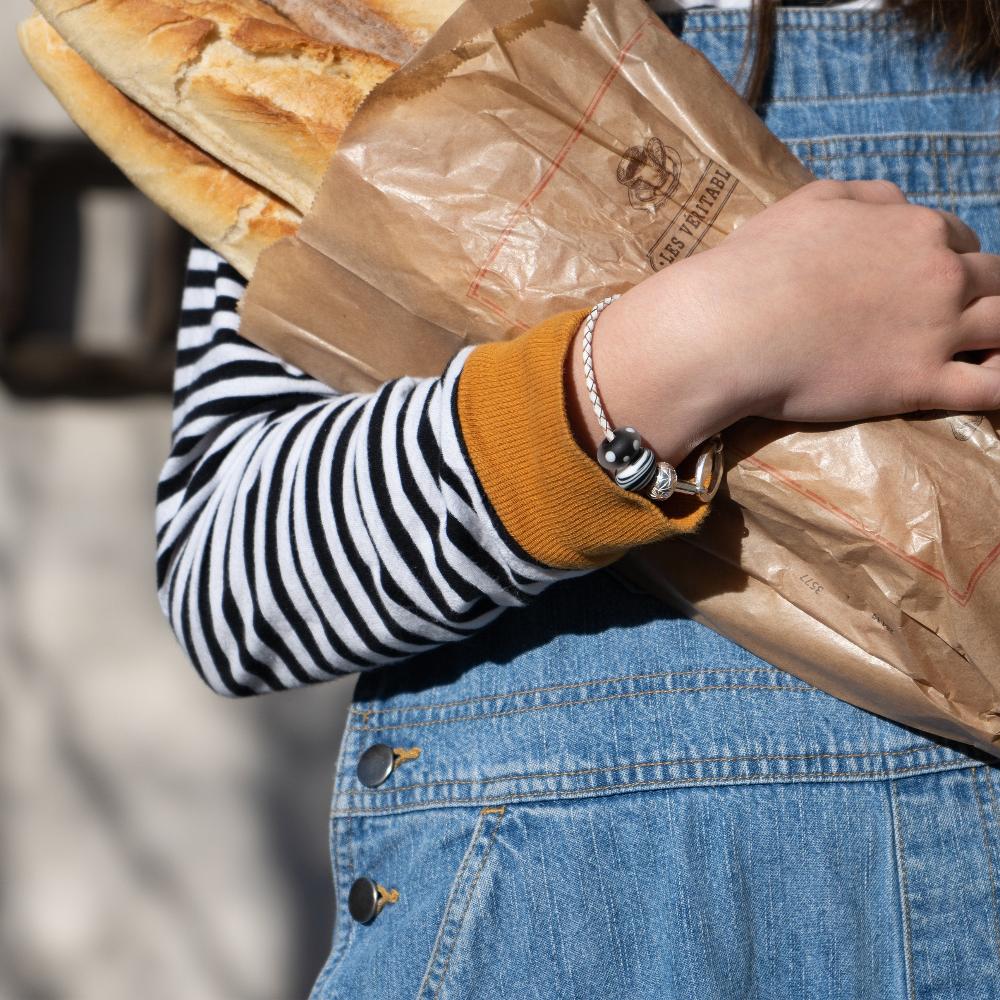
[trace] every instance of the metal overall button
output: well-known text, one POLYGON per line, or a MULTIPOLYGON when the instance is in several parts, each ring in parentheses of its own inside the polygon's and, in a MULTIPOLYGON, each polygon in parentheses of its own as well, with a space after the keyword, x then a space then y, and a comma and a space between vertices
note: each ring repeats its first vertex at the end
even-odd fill
POLYGON ((383 784, 397 766, 407 760, 415 759, 420 753, 419 748, 395 748, 383 743, 377 743, 367 748, 358 760, 356 771, 359 781, 367 787, 373 788, 383 784))
POLYGON ((376 787, 382 784, 394 770, 395 760, 391 747, 383 743, 377 743, 367 748, 358 760, 357 769, 357 776, 361 783, 367 787, 376 787))
POLYGON ((360 923, 368 923, 373 920, 387 903, 395 903, 399 898, 399 893, 397 889, 388 890, 371 879, 366 877, 359 877, 353 883, 350 889, 348 899, 348 909, 351 917, 360 923))

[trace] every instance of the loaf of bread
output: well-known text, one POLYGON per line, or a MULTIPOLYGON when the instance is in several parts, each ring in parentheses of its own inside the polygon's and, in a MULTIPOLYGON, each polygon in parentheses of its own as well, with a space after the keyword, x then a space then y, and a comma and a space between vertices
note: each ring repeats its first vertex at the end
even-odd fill
POLYGON ((217 159, 298 209, 306 213, 344 130, 363 98, 395 69, 397 65, 376 55, 310 38, 261 0, 35 0, 36 6, 58 33, 104 77, 142 107, 217 159))
POLYGON ((388 22, 397 26, 422 44, 440 27, 461 4, 461 0, 358 0, 359 3, 388 22))
POLYGON ((272 7, 289 18, 306 33, 329 42, 351 46, 366 50, 398 63, 407 61, 460 5, 461 0, 268 0, 272 7))
POLYGON ((191 232, 222 255, 249 279, 259 254, 278 239, 294 234, 302 218, 298 212, 209 156, 143 110, 108 83, 63 41, 43 18, 36 15, 19 26, 19 42, 31 65, 80 127, 117 164, 135 185, 191 232))

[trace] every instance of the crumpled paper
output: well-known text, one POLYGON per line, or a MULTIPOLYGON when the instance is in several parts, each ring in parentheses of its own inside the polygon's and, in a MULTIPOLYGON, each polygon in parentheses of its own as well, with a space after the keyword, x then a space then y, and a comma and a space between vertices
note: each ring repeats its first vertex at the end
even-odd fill
MULTIPOLYGON (((549 316, 625 290, 653 272, 722 241, 740 223, 812 177, 703 56, 678 40, 641 0, 468 0, 416 56, 369 97, 348 129, 300 233, 263 254, 242 306, 244 336, 343 391, 366 390, 399 375, 435 375, 466 344, 515 336, 549 316)), ((1000 755, 1000 636, 993 625, 1000 602, 1000 527, 982 513, 1000 507, 1000 448, 990 415, 935 414, 831 426, 747 420, 726 431, 727 481, 698 533, 630 552, 615 570, 759 655, 835 696, 910 726, 1000 755)))

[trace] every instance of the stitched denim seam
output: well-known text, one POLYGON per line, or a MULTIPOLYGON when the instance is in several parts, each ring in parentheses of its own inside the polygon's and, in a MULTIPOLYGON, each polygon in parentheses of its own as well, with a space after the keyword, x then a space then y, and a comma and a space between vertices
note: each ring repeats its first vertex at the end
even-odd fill
POLYGON ((992 779, 992 768, 983 768, 983 774, 995 819, 1000 819, 1000 809, 993 786, 992 779))
POLYGON ((911 911, 908 886, 908 873, 899 817, 898 801, 895 781, 890 781, 889 792, 894 848, 897 870, 897 880, 900 897, 900 907, 903 929, 904 963, 907 991, 907 1000, 915 1000, 915 988, 912 952, 912 934, 911 911))
MULTIPOLYGON (((344 876, 344 885, 349 886, 353 881, 351 874, 360 871, 358 848, 354 838, 349 835, 344 840, 345 853, 348 863, 344 876)), ((348 894, 343 897, 341 918, 350 920, 348 927, 348 933, 345 943, 344 954, 346 954, 357 933, 358 923, 349 917, 348 903, 349 887, 348 894)))
POLYGON ((988 199, 993 202, 1000 197, 1000 191, 965 191, 910 189, 901 187, 901 191, 909 198, 940 198, 947 197, 966 202, 972 199, 988 199))
POLYGON ((998 901, 997 884, 992 855, 992 845, 989 833, 989 823, 985 806, 979 786, 979 777, 980 767, 972 770, 972 785, 976 800, 980 818, 984 847, 984 852, 993 902, 994 946, 1000 956, 1000 905, 998 901))
POLYGON ((816 688, 779 685, 749 685, 719 685, 678 688, 647 689, 634 692, 620 692, 613 694, 540 705, 524 706, 491 713, 393 724, 352 726, 354 732, 367 732, 426 727, 487 719, 574 706, 595 704, 600 702, 653 695, 668 695, 715 691, 751 690, 814 694, 816 688))
POLYGON ((972 132, 963 131, 959 132, 905 132, 881 133, 854 133, 816 137, 789 138, 782 141, 787 145, 803 144, 818 145, 828 145, 857 140, 871 140, 886 141, 912 139, 922 139, 934 143, 956 138, 965 140, 970 139, 993 140, 993 148, 1000 148, 1000 140, 995 132, 972 132))
POLYGON ((777 97, 769 99, 766 106, 788 106, 800 104, 833 103, 854 103, 878 99, 946 96, 977 95, 984 96, 997 93, 996 86, 967 88, 961 87, 891 92, 881 92, 857 94, 830 94, 798 97, 777 97))
MULTIPOLYGON (((898 12, 888 9, 859 9, 855 10, 831 9, 778 8, 775 13, 779 25, 801 25, 809 28, 827 24, 836 25, 859 22, 863 27, 881 21, 898 24, 901 29, 913 31, 898 12)), ((707 9, 703 8, 684 11, 685 23, 690 19, 695 26, 702 22, 704 27, 710 28, 714 23, 739 21, 749 23, 750 12, 745 8, 719 9, 715 8, 707 9)), ((677 12, 670 12, 666 16, 676 16, 677 12)))
POLYGON ((587 775, 641 768, 726 763, 824 760, 833 759, 869 759, 927 752, 940 749, 934 746, 914 745, 910 747, 895 750, 843 753, 834 752, 810 754, 736 755, 694 758, 678 758, 655 761, 620 764, 606 767, 561 771, 537 772, 470 779, 443 779, 407 785, 382 787, 374 789, 343 789, 345 795, 385 795, 429 787, 488 784, 508 781, 550 778, 578 777, 587 775))
MULTIPOLYGON (((314 986, 314 990, 325 989, 340 967, 353 942, 357 929, 347 910, 347 885, 351 880, 351 872, 358 870, 356 857, 352 865, 350 858, 353 846, 350 836, 349 824, 338 824, 336 814, 331 816, 330 835, 332 839, 331 879, 335 895, 334 934, 335 940, 320 978, 314 986), (343 926, 341 920, 347 920, 343 926)), ((354 748, 349 746, 348 738, 343 738, 340 745, 335 766, 334 798, 338 792, 338 779, 345 769, 345 762, 353 756, 354 748)))
POLYGON ((313 989, 314 995, 321 987, 324 991, 339 969, 352 943, 356 929, 355 922, 349 918, 346 906, 347 894, 343 891, 345 879, 350 879, 349 869, 343 865, 343 857, 350 835, 350 823, 337 823, 340 818, 335 812, 330 817, 331 823, 337 827, 335 832, 333 881, 336 907, 334 918, 337 941, 330 954, 319 978, 313 989), (350 920, 341 930, 341 920, 350 920))
POLYGON ((955 186, 953 179, 952 168, 952 157, 969 155, 965 153, 954 153, 948 150, 947 144, 941 144, 935 143, 935 160, 939 162, 943 159, 946 175, 946 186, 950 195, 949 210, 954 213, 957 209, 955 186))
MULTIPOLYGON (((551 798, 558 799, 589 797, 603 793, 613 794, 628 789, 640 790, 673 787, 737 786, 807 782, 827 783, 839 781, 877 780, 910 774, 929 773, 967 768, 968 764, 961 762, 942 762, 935 764, 883 771, 833 773, 829 774, 806 773, 799 775, 766 775, 758 777, 731 777, 663 779, 598 786, 567 790, 547 790, 511 793, 494 800, 496 804, 505 804, 515 800, 551 798)), ((399 804, 355 809, 335 809, 334 813, 338 818, 384 815, 406 811, 420 811, 432 807, 464 806, 479 800, 449 798, 444 799, 416 800, 399 804)))
POLYGON ((994 824, 1000 817, 1000 810, 993 785, 993 768, 983 767, 982 773, 990 801, 994 824))
MULTIPOLYGON (((874 25, 865 23, 854 25, 847 24, 843 25, 833 24, 824 25, 798 24, 780 24, 778 28, 778 35, 784 32, 809 32, 818 33, 827 31, 848 32, 858 32, 869 31, 874 25)), ((695 34, 745 31, 748 23, 706 25, 685 24, 683 32, 684 37, 695 34)), ((917 38, 912 29, 902 28, 889 28, 896 34, 917 38)))
POLYGON ((900 189, 910 198, 938 198, 948 196, 964 202, 989 200, 991 203, 1000 197, 1000 191, 978 191, 970 192, 939 190, 933 191, 900 189))
POLYGON ((431 710, 504 700, 525 695, 576 688, 587 689, 607 683, 618 683, 629 680, 645 680, 706 674, 716 674, 739 673, 748 674, 761 673, 778 675, 782 672, 773 667, 745 667, 721 668, 704 667, 695 669, 612 676, 543 686, 445 702, 403 706, 387 709, 374 709, 351 707, 351 714, 364 715, 366 724, 372 714, 390 714, 426 710, 431 710))
MULTIPOLYGON (((910 188, 900 187, 900 191, 908 198, 951 198, 951 211, 955 211, 959 201, 966 202, 973 201, 977 204, 982 201, 988 201, 993 202, 1000 198, 1000 190, 994 191, 957 191, 948 189, 928 191, 922 188, 910 188)), ((806 155, 801 161, 808 167, 813 161, 806 155)), ((865 180, 859 177, 852 179, 859 180, 865 180)))
POLYGON ((823 154, 816 155, 809 153, 802 154, 812 161, 827 161, 839 159, 866 158, 875 158, 879 157, 890 158, 898 157, 935 159, 942 155, 954 157, 977 157, 990 158, 1000 152, 1000 144, 997 149, 989 152, 969 152, 961 151, 957 152, 944 150, 932 149, 920 151, 897 151, 893 150, 855 151, 823 154))

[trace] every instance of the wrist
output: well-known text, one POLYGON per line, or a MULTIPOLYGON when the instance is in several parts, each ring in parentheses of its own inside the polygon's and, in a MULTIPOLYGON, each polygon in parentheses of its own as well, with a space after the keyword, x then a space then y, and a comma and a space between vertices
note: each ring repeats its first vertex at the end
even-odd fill
POLYGON ((478 345, 468 356, 459 379, 455 403, 461 439, 479 483, 506 532, 532 559, 552 568, 582 569, 606 565, 628 549, 696 528, 708 511, 707 505, 681 497, 666 511, 650 499, 619 488, 597 463, 594 449, 584 453, 567 417, 570 407, 565 388, 565 364, 571 342, 586 314, 582 310, 559 314, 514 339, 478 345))
MULTIPOLYGON (((637 293, 644 286, 638 286, 603 310, 595 326, 592 348, 594 371, 607 418, 613 427, 631 426, 636 428, 658 459, 676 466, 701 443, 746 415, 722 380, 716 377, 718 359, 661 320, 649 321, 655 314, 637 293)), ((588 395, 582 361, 583 325, 575 334, 566 358, 567 404, 571 425, 580 447, 592 456, 605 436, 588 395)))

